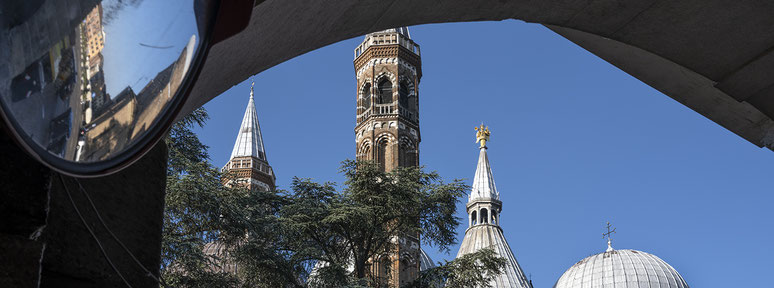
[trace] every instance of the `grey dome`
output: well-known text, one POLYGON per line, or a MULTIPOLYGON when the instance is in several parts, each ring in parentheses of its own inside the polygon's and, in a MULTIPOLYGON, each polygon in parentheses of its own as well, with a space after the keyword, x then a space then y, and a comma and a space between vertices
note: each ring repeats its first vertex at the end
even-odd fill
POLYGON ((688 284, 675 269, 657 256, 645 252, 634 250, 616 250, 610 249, 605 252, 590 256, 578 262, 568 269, 557 281, 553 288, 689 288, 688 284))
POLYGON ((207 268, 212 272, 238 273, 239 269, 239 265, 231 258, 230 254, 227 250, 225 245, 220 241, 213 241, 205 244, 202 250, 204 254, 212 259, 212 264, 207 268))
POLYGON ((420 271, 423 271, 432 268, 436 267, 435 263, 433 261, 429 256, 424 250, 420 248, 420 257, 419 261, 420 265, 420 271))

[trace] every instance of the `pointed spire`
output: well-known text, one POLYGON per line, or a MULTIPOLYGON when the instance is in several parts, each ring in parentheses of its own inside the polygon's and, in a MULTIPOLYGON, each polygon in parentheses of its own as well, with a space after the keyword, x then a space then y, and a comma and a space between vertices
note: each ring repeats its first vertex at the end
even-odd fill
POLYGON ((255 106, 254 99, 254 81, 251 85, 250 96, 249 100, 240 128, 231 156, 231 159, 238 157, 242 157, 251 156, 266 161, 266 157, 263 142, 262 136, 255 106))
POLYGON ((476 199, 485 199, 487 198, 495 200, 499 200, 499 194, 496 188, 487 153, 486 141, 489 141, 490 130, 482 124, 481 127, 476 127, 477 134, 476 135, 477 142, 480 142, 480 150, 477 168, 475 174, 473 182, 472 189, 469 199, 469 203, 476 199))

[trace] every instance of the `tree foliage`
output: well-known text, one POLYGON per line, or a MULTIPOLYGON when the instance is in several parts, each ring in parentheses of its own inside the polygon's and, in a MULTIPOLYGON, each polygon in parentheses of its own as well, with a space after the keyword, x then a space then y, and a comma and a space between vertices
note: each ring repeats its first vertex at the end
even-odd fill
POLYGON ((294 178, 291 192, 287 195, 289 204, 281 210, 280 220, 295 237, 296 241, 289 243, 293 248, 307 254, 307 258, 316 258, 326 263, 326 270, 340 271, 350 268, 352 276, 358 279, 367 279, 368 262, 394 246, 393 236, 398 235, 420 237, 423 243, 448 251, 450 245, 455 243, 455 229, 459 223, 459 218, 454 215, 457 201, 464 195, 468 187, 460 179, 445 184, 435 172, 428 173, 417 167, 398 168, 390 172, 384 172, 374 163, 363 161, 356 162, 351 160, 343 162, 341 171, 347 178, 344 189, 338 193, 332 183, 319 184, 307 179, 294 178))
MULTIPOLYGON (((165 140, 169 149, 166 203, 162 249, 162 274, 165 284, 176 287, 362 287, 376 285, 368 273, 369 260, 392 248, 394 235, 412 235, 420 238, 423 245, 430 245, 447 252, 456 242, 455 230, 461 220, 455 216, 456 204, 470 188, 458 179, 446 184, 436 172, 427 172, 417 167, 400 168, 385 173, 373 162, 344 160, 341 171, 347 179, 341 190, 333 183, 318 183, 306 178, 294 178, 289 191, 261 191, 221 185, 224 176, 210 163, 206 146, 200 142, 192 128, 203 125, 208 117, 206 111, 199 109, 173 126, 165 140), (205 243, 216 241, 226 248, 226 254, 214 257, 203 253, 205 243), (222 273, 212 268, 225 263, 239 265, 237 274, 222 273)), ((488 277, 500 272, 502 259, 487 250, 457 259, 425 272, 409 287, 431 287, 445 281, 451 287, 485 287, 488 277)))
POLYGON ((221 236, 223 227, 220 216, 241 196, 221 184, 219 171, 210 164, 206 145, 202 144, 192 129, 196 125, 202 126, 208 118, 206 111, 200 108, 173 125, 165 140, 168 148, 168 159, 164 217, 162 237, 162 278, 166 280, 165 284, 177 287, 228 287, 237 283, 237 279, 229 274, 216 272, 209 268, 214 261, 201 252, 205 244, 221 236))
POLYGON ((488 248, 464 255, 437 267, 431 268, 421 273, 419 278, 415 281, 406 286, 406 288, 433 287, 439 287, 442 282, 444 288, 482 288, 491 287, 489 281, 493 277, 503 272, 506 262, 504 258, 497 256, 494 250, 488 248))

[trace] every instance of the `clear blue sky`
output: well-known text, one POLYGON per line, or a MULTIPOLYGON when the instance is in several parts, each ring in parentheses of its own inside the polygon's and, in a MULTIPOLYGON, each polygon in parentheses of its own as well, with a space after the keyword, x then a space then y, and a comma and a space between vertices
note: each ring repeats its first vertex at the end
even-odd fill
POLYGON ((131 86, 134 92, 138 93, 161 71, 178 59, 191 37, 198 34, 193 11, 193 5, 184 0, 146 1, 128 4, 114 0, 102 2, 104 15, 112 15, 112 19, 104 20, 105 45, 103 50, 105 78, 107 91, 112 97, 116 97, 126 87, 131 86), (158 46, 163 48, 154 48, 142 45, 158 46))
MULTIPOLYGON (((551 287, 563 272, 580 259, 604 251, 606 244, 601 235, 608 220, 618 229, 613 244, 615 248, 640 250, 655 254, 675 267, 692 287, 765 287, 774 268, 774 241, 772 175, 773 152, 750 143, 541 26, 514 21, 424 25, 410 28, 412 37, 421 46, 424 75, 419 86, 421 127, 420 162, 448 179, 458 178, 473 179, 478 153, 473 127, 484 121, 492 130, 489 155, 498 189, 504 204, 501 222, 506 237, 525 273, 531 276, 536 287, 551 287)), ((310 177, 320 181, 342 181, 336 172, 341 160, 354 157, 355 79, 352 50, 363 40, 361 36, 310 52, 255 76, 257 108, 269 162, 275 168, 279 188, 287 188, 292 176, 310 177)), ((248 99, 250 80, 246 80, 205 105, 213 119, 197 133, 209 147, 213 163, 221 165, 228 161, 248 99)), ((458 245, 448 255, 424 246, 434 260, 452 259, 457 253, 458 245)), ((458 205, 459 216, 464 218, 464 202, 458 205)), ((468 220, 458 230, 461 241, 468 220)))

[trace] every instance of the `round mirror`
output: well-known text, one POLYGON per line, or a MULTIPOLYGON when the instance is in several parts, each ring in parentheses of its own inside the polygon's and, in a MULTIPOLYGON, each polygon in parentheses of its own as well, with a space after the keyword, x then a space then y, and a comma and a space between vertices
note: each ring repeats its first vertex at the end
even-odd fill
POLYGON ((123 161, 131 157, 129 150, 145 149, 144 145, 159 134, 156 127, 180 97, 178 92, 189 74, 202 44, 197 23, 199 8, 195 9, 196 0, 175 0, 153 1, 134 0, 80 1, 33 0, 4 3, 3 16, 14 15, 0 20, 0 101, 4 117, 17 138, 40 159, 61 171, 78 174, 110 169, 110 162, 123 161))

